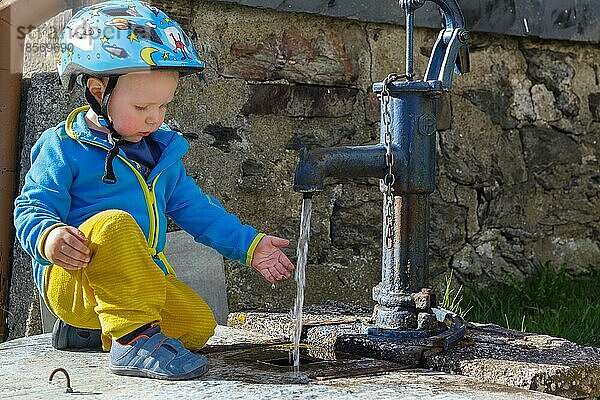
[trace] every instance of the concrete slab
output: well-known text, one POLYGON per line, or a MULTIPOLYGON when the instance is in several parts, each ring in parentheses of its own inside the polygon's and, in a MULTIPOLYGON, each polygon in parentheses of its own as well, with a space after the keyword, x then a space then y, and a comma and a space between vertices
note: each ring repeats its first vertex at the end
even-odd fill
POLYGON ((291 372, 267 368, 251 358, 239 357, 240 353, 259 346, 281 343, 279 339, 252 332, 219 326, 215 335, 209 342, 206 352, 212 366, 207 375, 195 381, 169 382, 140 378, 123 377, 111 374, 106 368, 108 355, 104 353, 58 351, 50 347, 50 334, 21 338, 0 344, 0 398, 46 399, 65 398, 65 378, 57 373, 52 382, 48 382, 48 376, 55 368, 62 367, 68 371, 75 395, 84 395, 88 398, 106 399, 139 398, 149 399, 160 398, 247 399, 305 399, 326 398, 330 400, 375 398, 457 400, 470 399, 474 400, 559 399, 555 396, 498 385, 484 383, 478 379, 423 370, 407 370, 367 376, 321 380, 307 379, 302 370, 298 376, 291 372))
POLYGON ((168 232, 165 253, 176 272, 178 278, 196 291, 212 309, 218 324, 226 324, 228 314, 227 291, 224 270, 224 263, 222 255, 215 250, 211 248, 195 242, 192 236, 184 231, 168 232))

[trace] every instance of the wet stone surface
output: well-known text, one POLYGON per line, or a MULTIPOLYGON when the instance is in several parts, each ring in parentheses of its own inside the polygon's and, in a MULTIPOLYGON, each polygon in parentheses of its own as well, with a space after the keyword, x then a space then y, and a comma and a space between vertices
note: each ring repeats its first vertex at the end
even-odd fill
MULTIPOLYGON (((319 315, 313 306, 313 314, 305 314, 302 341, 312 347, 311 353, 325 359, 338 352, 350 353, 366 357, 386 360, 412 367, 423 367, 438 371, 472 377, 484 382, 533 390, 569 398, 596 398, 600 396, 600 348, 581 346, 563 339, 532 333, 527 333, 504 329, 495 325, 469 323, 465 338, 447 351, 438 346, 434 346, 421 339, 407 340, 386 340, 380 337, 369 337, 366 333, 371 324, 370 317, 364 314, 354 316, 323 312, 319 315)), ((229 325, 237 322, 238 327, 259 332, 277 331, 282 339, 288 338, 291 332, 291 318, 284 314, 230 313, 229 325)))
POLYGON ((357 363, 369 370, 365 377, 349 377, 326 367, 314 368, 312 376, 310 370, 302 367, 299 374, 290 373, 289 367, 271 366, 259 359, 287 353, 284 347, 272 347, 281 340, 269 336, 242 330, 219 326, 215 335, 203 351, 211 362, 211 368, 205 376, 197 380, 173 382, 141 378, 124 377, 112 374, 106 369, 108 358, 107 353, 58 351, 50 347, 50 334, 21 338, 0 344, 0 380, 2 384, 0 398, 46 399, 65 398, 65 378, 58 373, 50 384, 47 379, 51 371, 58 367, 65 368, 69 373, 74 395, 83 395, 87 398, 104 398, 109 399, 142 398, 147 399, 162 398, 243 399, 307 399, 324 398, 331 399, 383 398, 408 399, 423 398, 440 400, 461 399, 483 400, 488 399, 557 399, 557 397, 535 392, 480 382, 476 379, 418 369, 404 370, 401 365, 372 360, 351 358, 345 360, 351 368, 344 368, 358 370, 357 363))
POLYGON ((225 373, 220 378, 227 378, 228 366, 235 365, 238 379, 245 382, 266 383, 306 384, 314 380, 325 380, 361 376, 370 376, 394 371, 405 370, 408 366, 383 360, 372 359, 349 354, 337 353, 334 359, 325 360, 318 358, 318 352, 311 356, 310 348, 304 345, 301 351, 301 369, 295 373, 290 358, 291 344, 270 346, 255 346, 243 349, 231 350, 226 349, 216 353, 209 353, 214 374, 225 373))

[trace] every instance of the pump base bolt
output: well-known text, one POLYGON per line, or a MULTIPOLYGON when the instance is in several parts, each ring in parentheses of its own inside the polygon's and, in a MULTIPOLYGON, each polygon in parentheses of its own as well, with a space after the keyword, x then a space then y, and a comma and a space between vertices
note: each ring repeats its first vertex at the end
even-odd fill
POLYGON ((464 43, 466 43, 470 38, 470 34, 468 31, 464 30, 460 32, 458 36, 460 41, 464 43))

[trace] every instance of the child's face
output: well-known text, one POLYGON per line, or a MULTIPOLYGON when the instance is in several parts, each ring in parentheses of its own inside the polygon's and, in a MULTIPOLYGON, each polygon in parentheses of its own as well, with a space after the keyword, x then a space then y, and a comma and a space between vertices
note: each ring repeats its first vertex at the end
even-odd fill
POLYGON ((143 136, 147 136, 158 129, 164 120, 167 106, 173 99, 178 82, 179 74, 175 71, 149 71, 126 74, 120 77, 110 99, 108 107, 108 114, 112 121, 114 127, 127 142, 139 142, 143 136))

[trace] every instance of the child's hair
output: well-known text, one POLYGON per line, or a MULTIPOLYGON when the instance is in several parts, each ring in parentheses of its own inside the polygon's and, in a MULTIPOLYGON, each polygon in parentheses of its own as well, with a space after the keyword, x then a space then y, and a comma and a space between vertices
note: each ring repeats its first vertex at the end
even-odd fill
POLYGON ((107 155, 104 183, 116 183, 112 167, 112 161, 117 154, 121 136, 114 128, 107 113, 110 96, 120 76, 129 73, 159 69, 174 70, 183 75, 203 71, 205 64, 198 56, 190 39, 176 22, 154 6, 145 1, 108 1, 84 8, 75 14, 67 24, 60 37, 61 54, 57 59, 57 67, 61 81, 70 91, 77 82, 85 88, 85 96, 93 111, 98 115, 100 124, 109 130, 108 139, 112 146, 107 155), (109 77, 101 102, 97 101, 87 87, 87 79, 91 77, 109 77))

